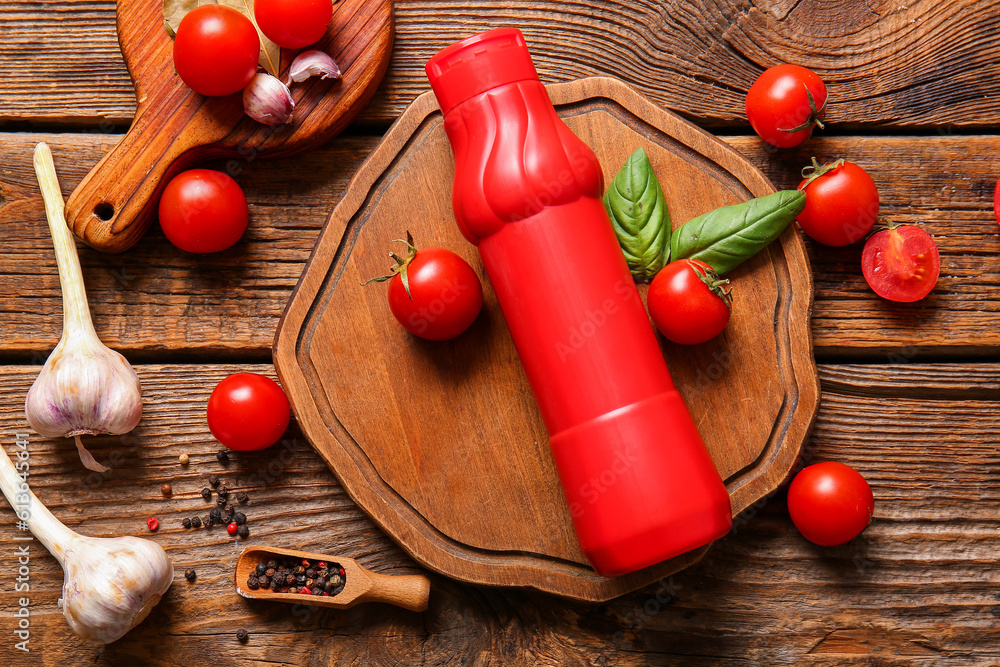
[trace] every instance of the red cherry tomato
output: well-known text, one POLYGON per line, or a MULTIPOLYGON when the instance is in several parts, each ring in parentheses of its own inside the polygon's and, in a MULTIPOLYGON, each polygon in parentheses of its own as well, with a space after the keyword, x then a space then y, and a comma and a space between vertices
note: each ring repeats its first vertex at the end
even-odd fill
POLYGON ((213 391, 208 401, 207 414, 208 425, 213 436, 226 447, 240 451, 252 451, 264 449, 276 443, 287 429, 290 418, 290 408, 287 398, 278 384, 266 376, 249 373, 236 373, 221 381, 213 391))
POLYGON ((177 247, 188 252, 207 253, 222 251, 234 245, 242 236, 248 225, 248 208, 245 196, 237 183, 225 173, 204 169, 195 169, 180 173, 166 187, 159 203, 159 220, 165 235, 177 247))
POLYGON ((647 296, 647 305, 655 326, 667 339, 680 344, 699 344, 714 338, 724 329, 730 318, 731 298, 728 292, 728 280, 719 280, 708 264, 698 260, 685 259, 672 262, 658 272, 651 284, 647 296))
POLYGON ((870 237, 866 243, 862 255, 862 269, 866 282, 880 297, 897 302, 912 302, 924 298, 935 286, 940 272, 940 260, 938 248, 932 237, 924 230, 916 226, 906 225, 880 231, 870 237))
POLYGON ((241 91, 250 81, 257 70, 260 48, 260 42, 256 29, 251 21, 234 9, 221 5, 210 4, 198 7, 185 15, 178 27, 174 42, 174 65, 182 80, 196 92, 209 96, 221 96, 241 91))
POLYGON ((254 14, 261 31, 272 41, 279 46, 292 49, 300 48, 316 43, 323 37, 332 21, 333 5, 332 0, 254 0, 254 14))
POLYGON ((765 141, 775 146, 783 148, 796 146, 808 139, 815 125, 821 126, 827 100, 827 90, 821 79, 812 71, 796 65, 782 64, 770 68, 761 74, 748 91, 746 102, 746 111, 748 119, 755 132, 765 141))
POLYGON ((798 189, 805 191, 807 196, 805 207, 797 219, 800 226, 814 240, 829 246, 843 246, 858 242, 872 229, 879 212, 879 194, 874 182, 865 170, 857 165, 846 161, 838 161, 819 168, 820 171, 827 170, 814 179, 806 178, 800 184, 798 189))
POLYGON ((1000 222, 1000 181, 999 179, 995 189, 994 198, 994 208, 995 218, 999 224, 1000 222))
POLYGON ((388 298, 391 311, 400 324, 412 334, 430 340, 440 341, 454 338, 468 329, 479 314, 483 303, 482 286, 476 273, 464 259, 447 249, 432 247, 416 250, 408 236, 409 255, 395 269, 389 285, 388 298), (409 293, 402 280, 405 273, 408 282, 409 293))
POLYGON ((870 523, 874 510, 874 499, 870 486, 858 472, 849 466, 836 462, 825 462, 806 467, 793 480, 788 491, 788 508, 793 523, 806 539, 821 546, 835 546, 843 544, 857 537, 870 523))

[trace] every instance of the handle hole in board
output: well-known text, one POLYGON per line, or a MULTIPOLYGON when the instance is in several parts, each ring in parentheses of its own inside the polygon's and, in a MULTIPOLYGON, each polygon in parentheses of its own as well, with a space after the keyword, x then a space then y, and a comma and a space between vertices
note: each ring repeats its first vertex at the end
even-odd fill
POLYGON ((114 217, 115 211, 113 205, 103 202, 97 205, 94 210, 94 214, 101 220, 106 222, 110 220, 114 217))

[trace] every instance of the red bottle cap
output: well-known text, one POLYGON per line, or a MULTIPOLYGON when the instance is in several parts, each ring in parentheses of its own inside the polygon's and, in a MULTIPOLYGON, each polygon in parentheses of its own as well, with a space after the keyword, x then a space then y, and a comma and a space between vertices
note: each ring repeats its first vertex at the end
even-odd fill
POLYGON ((516 28, 501 28, 477 34, 447 47, 431 58, 424 69, 444 115, 465 100, 497 87, 518 81, 539 79, 522 33, 516 28))

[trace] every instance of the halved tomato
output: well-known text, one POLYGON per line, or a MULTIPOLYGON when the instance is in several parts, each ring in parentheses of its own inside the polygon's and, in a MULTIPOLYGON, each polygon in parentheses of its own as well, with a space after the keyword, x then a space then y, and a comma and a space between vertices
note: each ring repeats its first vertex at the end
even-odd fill
POLYGON ((926 296, 936 284, 940 271, 939 251, 932 237, 920 227, 905 225, 882 230, 871 236, 866 243, 862 255, 862 268, 865 279, 871 288, 882 298, 899 302, 914 302, 926 296))

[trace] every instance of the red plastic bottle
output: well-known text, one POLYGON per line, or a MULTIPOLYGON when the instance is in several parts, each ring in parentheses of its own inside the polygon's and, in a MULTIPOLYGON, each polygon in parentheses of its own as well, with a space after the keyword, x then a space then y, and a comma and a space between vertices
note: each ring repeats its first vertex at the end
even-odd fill
POLYGON ((726 534, 732 525, 728 493, 671 378, 602 202, 603 174, 594 153, 559 119, 537 74, 521 32, 515 29, 499 29, 474 36, 448 47, 428 61, 426 72, 444 114, 444 124, 456 159, 453 204, 458 225, 468 240, 477 245, 547 427, 551 448, 582 550, 600 575, 616 576, 640 569, 703 545, 726 534))

